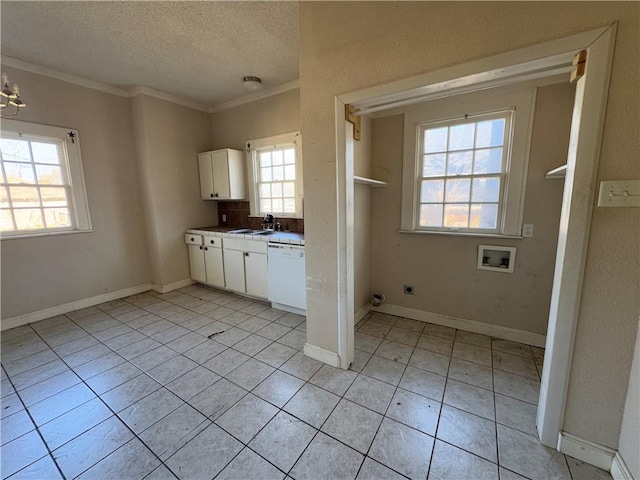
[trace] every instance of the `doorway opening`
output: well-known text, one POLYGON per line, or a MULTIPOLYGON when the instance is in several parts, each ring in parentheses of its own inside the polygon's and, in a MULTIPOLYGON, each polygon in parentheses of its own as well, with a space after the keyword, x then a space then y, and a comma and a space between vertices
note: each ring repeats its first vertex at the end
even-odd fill
POLYGON ((355 292, 354 263, 356 255, 355 238, 354 143, 352 124, 345 121, 345 106, 349 105, 360 116, 452 96, 568 74, 573 69, 572 60, 581 52, 586 52, 587 66, 583 76, 577 80, 572 118, 555 265, 546 339, 546 350, 541 382, 537 422, 538 434, 542 444, 562 450, 562 430, 585 261, 609 79, 616 26, 614 24, 410 78, 335 97, 335 118, 337 146, 338 240, 338 317, 339 325, 338 352, 341 368, 348 368, 354 357, 355 292))

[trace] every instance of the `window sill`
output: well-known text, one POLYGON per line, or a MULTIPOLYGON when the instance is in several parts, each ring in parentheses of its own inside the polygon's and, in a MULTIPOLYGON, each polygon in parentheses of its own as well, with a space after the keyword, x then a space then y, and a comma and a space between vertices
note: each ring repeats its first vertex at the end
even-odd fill
POLYGON ((53 232, 31 233, 20 234, 10 235, 0 235, 0 241, 4 241, 17 239, 21 239, 41 237, 55 236, 62 235, 79 234, 86 233, 92 233, 95 231, 92 229, 87 229, 85 230, 68 230, 53 232))
POLYGON ((467 237, 489 238, 506 239, 523 239, 522 235, 510 235, 496 234, 484 233, 462 232, 436 231, 429 231, 407 230, 399 230, 398 233, 409 234, 432 235, 454 236, 467 237))

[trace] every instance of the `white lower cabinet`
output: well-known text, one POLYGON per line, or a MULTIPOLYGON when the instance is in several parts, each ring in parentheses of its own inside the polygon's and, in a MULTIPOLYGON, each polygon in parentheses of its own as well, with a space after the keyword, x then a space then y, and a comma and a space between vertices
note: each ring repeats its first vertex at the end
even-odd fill
POLYGON ((260 298, 267 298, 268 291, 267 286, 267 243, 262 241, 242 239, 229 238, 225 240, 223 252, 225 274, 226 288, 230 290, 260 298))
POLYGON ((191 277, 194 281, 220 287, 225 287, 225 279, 222 252, 222 239, 193 234, 185 234, 185 242, 188 246, 189 258, 191 277))

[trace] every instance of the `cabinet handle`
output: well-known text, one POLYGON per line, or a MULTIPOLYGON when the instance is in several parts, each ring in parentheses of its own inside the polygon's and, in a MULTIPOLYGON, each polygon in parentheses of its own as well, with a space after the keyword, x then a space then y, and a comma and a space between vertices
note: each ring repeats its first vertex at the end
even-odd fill
POLYGON ((194 239, 192 236, 190 240, 193 241, 194 241, 194 239))
POLYGON ((213 196, 218 197, 218 193, 214 193, 216 194, 213 196))
POLYGON ((199 246, 199 249, 201 250, 204 248, 201 246, 199 246))
POLYGON ((244 256, 247 257, 249 256, 249 252, 244 252, 244 256))
POLYGON ((204 250, 207 251, 208 251, 208 247, 204 247, 204 250))
POLYGON ((211 192, 210 197, 214 197, 214 194, 212 193, 211 192))
POLYGON ((210 241, 211 244, 215 244, 215 241, 213 240, 210 241))

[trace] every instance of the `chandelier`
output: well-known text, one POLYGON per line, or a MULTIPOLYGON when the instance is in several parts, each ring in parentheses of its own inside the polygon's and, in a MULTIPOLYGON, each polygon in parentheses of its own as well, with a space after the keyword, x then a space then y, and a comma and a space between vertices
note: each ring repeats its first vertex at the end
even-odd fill
POLYGON ((18 84, 14 84, 12 88, 9 87, 9 80, 7 74, 2 74, 2 88, 0 91, 0 112, 2 113, 2 117, 12 117, 18 115, 20 109, 26 107, 26 105, 20 98, 20 92, 18 84), (6 113, 12 110, 10 107, 14 107, 16 110, 12 113, 6 113))

